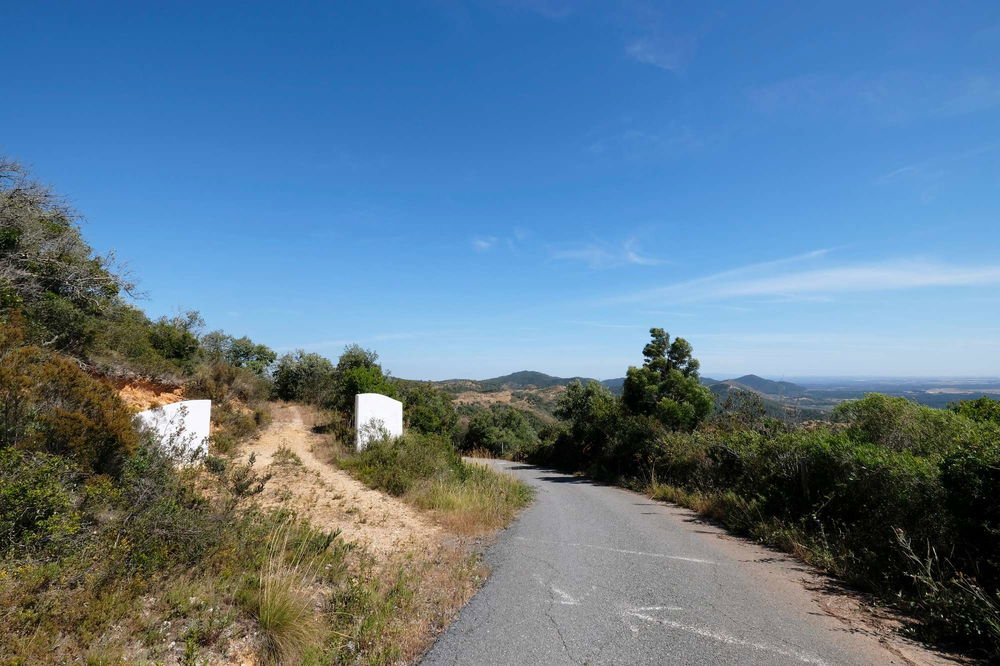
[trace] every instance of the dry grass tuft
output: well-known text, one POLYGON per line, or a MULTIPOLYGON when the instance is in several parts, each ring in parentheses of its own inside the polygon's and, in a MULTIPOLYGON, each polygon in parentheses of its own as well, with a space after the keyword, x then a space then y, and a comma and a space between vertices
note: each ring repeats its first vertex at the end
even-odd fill
POLYGON ((510 476, 472 464, 466 464, 465 472, 461 479, 447 478, 428 479, 420 482, 404 495, 404 499, 417 506, 434 512, 438 520, 450 530, 460 535, 474 535, 487 533, 505 526, 511 522, 518 511, 531 501, 532 494, 530 488, 510 476))
POLYGON ((314 602, 312 591, 318 577, 318 567, 315 559, 307 557, 302 545, 288 557, 289 525, 287 521, 272 533, 268 546, 268 554, 260 574, 260 587, 256 594, 254 614, 264 635, 263 651, 266 658, 272 663, 285 664, 300 663, 303 656, 310 648, 318 645, 322 637, 321 618, 314 602))

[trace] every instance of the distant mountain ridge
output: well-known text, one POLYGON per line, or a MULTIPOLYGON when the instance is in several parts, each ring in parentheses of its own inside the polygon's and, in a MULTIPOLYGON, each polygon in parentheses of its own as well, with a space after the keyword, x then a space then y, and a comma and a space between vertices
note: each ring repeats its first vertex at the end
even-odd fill
POLYGON ((521 390, 532 388, 549 388, 555 386, 566 386, 575 381, 583 383, 596 380, 584 377, 577 377, 565 378, 553 376, 541 372, 525 370, 498 377, 481 380, 473 380, 459 379, 447 380, 438 383, 446 385, 468 385, 471 390, 498 390, 502 389, 521 390))
POLYGON ((739 388, 748 388, 757 392, 769 395, 788 397, 796 397, 804 395, 807 389, 799 385, 789 382, 768 380, 753 374, 749 374, 735 379, 723 380, 720 382, 705 382, 708 383, 724 383, 739 388))
MULTIPOLYGON (((599 380, 578 376, 566 378, 549 375, 538 371, 523 370, 506 375, 482 380, 454 379, 437 382, 439 384, 472 390, 487 391, 507 389, 512 390, 523 390, 533 388, 549 388, 557 386, 566 386, 575 381, 585 383, 599 380)), ((707 377, 701 377, 702 384, 709 386, 724 384, 735 389, 749 390, 770 396, 789 397, 800 397, 806 393, 806 388, 790 382, 769 380, 753 374, 749 374, 734 379, 718 380, 707 377)), ((614 393, 621 393, 625 378, 621 377, 598 381, 614 393)))

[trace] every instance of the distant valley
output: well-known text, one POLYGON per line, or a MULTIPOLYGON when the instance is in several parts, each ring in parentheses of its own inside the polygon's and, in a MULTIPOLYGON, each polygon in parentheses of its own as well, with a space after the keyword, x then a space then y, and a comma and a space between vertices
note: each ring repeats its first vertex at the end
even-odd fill
MULTIPOLYGON (((816 378, 800 379, 796 382, 769 379, 753 374, 749 374, 723 380, 703 376, 701 382, 707 386, 721 399, 736 391, 751 391, 760 394, 769 413, 792 417, 796 420, 823 418, 838 403, 863 397, 865 393, 875 392, 904 397, 924 405, 941 408, 954 401, 974 399, 985 395, 1000 399, 1000 378, 816 378)), ((484 380, 456 379, 432 382, 435 386, 455 395, 471 393, 483 394, 496 393, 537 404, 540 400, 551 401, 559 395, 560 389, 575 381, 598 381, 614 393, 621 393, 624 377, 601 380, 584 377, 559 377, 536 371, 526 370, 484 380)))

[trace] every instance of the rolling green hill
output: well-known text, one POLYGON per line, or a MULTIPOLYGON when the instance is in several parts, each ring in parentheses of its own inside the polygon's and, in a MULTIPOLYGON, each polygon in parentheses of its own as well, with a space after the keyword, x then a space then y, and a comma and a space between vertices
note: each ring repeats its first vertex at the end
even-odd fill
MULTIPOLYGON (((806 393, 806 388, 790 382, 768 380, 753 374, 749 374, 735 379, 724 380, 721 382, 734 386, 747 388, 767 395, 787 397, 800 397, 806 393)), ((704 377, 703 382, 707 384, 714 383, 704 377)))
POLYGON ((436 383, 442 388, 449 390, 491 391, 502 390, 521 390, 535 388, 549 388, 555 386, 565 386, 575 381, 583 383, 596 380, 582 377, 563 378, 549 375, 541 372, 524 370, 498 377, 481 380, 457 379, 446 380, 436 383))

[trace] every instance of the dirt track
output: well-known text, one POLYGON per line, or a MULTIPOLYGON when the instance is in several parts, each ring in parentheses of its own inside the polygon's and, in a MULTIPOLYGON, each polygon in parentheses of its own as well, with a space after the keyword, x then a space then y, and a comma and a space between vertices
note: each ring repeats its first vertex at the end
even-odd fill
POLYGON ((307 408, 295 405, 274 405, 273 421, 257 441, 244 445, 239 455, 245 460, 252 453, 256 454, 256 467, 274 474, 258 500, 265 507, 284 506, 310 520, 314 526, 324 529, 340 529, 346 540, 362 544, 375 556, 385 559, 405 553, 427 552, 437 546, 444 537, 441 529, 408 505, 383 493, 370 489, 343 471, 323 461, 318 455, 324 445, 324 435, 314 433, 306 422, 307 408), (302 463, 291 461, 284 450, 294 454, 302 463))

